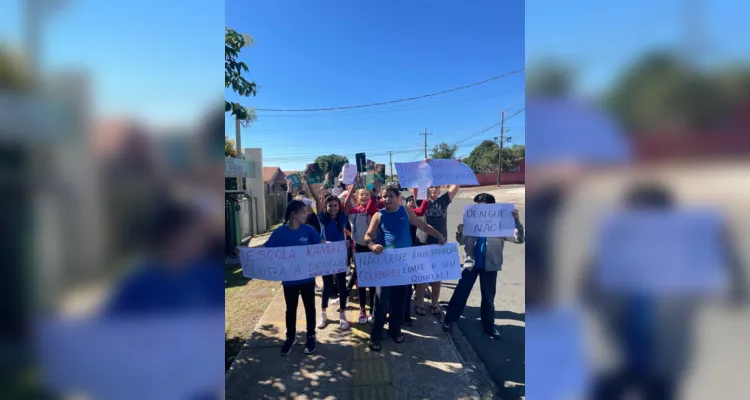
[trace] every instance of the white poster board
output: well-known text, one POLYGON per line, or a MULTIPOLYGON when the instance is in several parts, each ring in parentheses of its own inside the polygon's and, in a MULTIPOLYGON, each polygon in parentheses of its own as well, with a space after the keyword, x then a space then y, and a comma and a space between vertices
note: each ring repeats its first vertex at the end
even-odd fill
POLYGON ((402 187, 407 188, 424 188, 432 186, 456 185, 477 185, 478 183, 476 176, 469 166, 459 161, 451 159, 434 159, 427 162, 421 161, 417 162, 401 163, 395 163, 397 174, 402 187))
POLYGON ((34 332, 34 339, 44 381, 57 394, 86 394, 88 398, 121 400, 138 399, 186 399, 208 394, 218 394, 223 387, 225 381, 222 337, 224 313, 207 313, 202 314, 168 315, 160 314, 150 317, 39 321, 34 332))
POLYGON ((225 157, 225 178, 255 178, 255 165, 254 161, 236 158, 229 157, 225 157))
POLYGON ((561 400, 586 398, 591 381, 592 372, 586 348, 584 321, 580 312, 573 308, 555 308, 550 310, 538 311, 527 310, 525 321, 526 389, 526 398, 530 399, 561 400))
POLYGON ((343 166, 342 173, 343 177, 342 182, 346 185, 354 184, 357 172, 356 166, 352 164, 347 164, 343 166))
POLYGON ((723 289, 727 282, 726 261, 722 249, 722 219, 719 213, 709 210, 651 211, 623 211, 611 212, 604 218, 599 230, 595 250, 596 280, 603 290, 624 293, 642 293, 656 295, 685 294, 714 294, 723 289))
POLYGON ((312 245, 288 247, 258 248, 239 247, 241 267, 245 278, 273 281, 293 281, 307 279, 319 276, 325 276, 347 271, 348 265, 347 249, 345 241, 312 245))
POLYGON ((456 243, 448 243, 442 246, 434 245, 385 250, 379 255, 372 253, 355 253, 355 260, 357 267, 358 286, 363 287, 383 287, 416 284, 460 279, 461 273, 458 247, 456 243))
POLYGON ((515 204, 503 203, 496 204, 473 204, 464 206, 463 221, 463 233, 466 236, 481 237, 513 237, 515 230, 515 220, 512 214, 515 208, 515 204))

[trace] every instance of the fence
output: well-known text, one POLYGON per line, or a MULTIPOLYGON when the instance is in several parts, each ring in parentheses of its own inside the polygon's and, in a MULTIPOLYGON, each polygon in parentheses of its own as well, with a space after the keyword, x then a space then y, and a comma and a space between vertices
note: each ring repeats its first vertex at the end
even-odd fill
POLYGON ((255 222, 255 215, 254 210, 257 205, 257 199, 245 197, 239 201, 240 208, 239 213, 239 219, 240 233, 243 240, 258 233, 257 230, 257 225, 255 222))
POLYGON ((269 194, 265 196, 266 219, 268 228, 283 222, 285 212, 287 204, 287 197, 286 192, 282 194, 269 194))

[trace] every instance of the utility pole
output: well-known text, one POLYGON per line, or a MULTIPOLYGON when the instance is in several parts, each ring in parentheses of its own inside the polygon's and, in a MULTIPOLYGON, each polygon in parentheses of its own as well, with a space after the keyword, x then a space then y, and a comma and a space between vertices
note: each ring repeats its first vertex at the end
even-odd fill
POLYGON ((425 159, 428 158, 427 155, 427 136, 432 135, 432 134, 427 132, 426 127, 424 133, 422 133, 418 134, 424 136, 424 155, 425 159))
POLYGON ((506 129, 504 126, 505 115, 506 111, 505 110, 501 112, 500 132, 500 136, 495 138, 495 140, 499 146, 498 160, 497 175, 497 186, 500 186, 501 182, 502 162, 502 151, 504 147, 504 142, 511 140, 510 136, 506 138, 504 134, 508 131, 506 129))
MULTIPOLYGON (((235 134, 235 139, 236 151, 237 159, 243 159, 242 153, 241 132, 241 122, 239 119, 235 119, 235 125, 236 129, 235 134)), ((245 189, 242 184, 242 178, 237 178, 237 190, 243 190, 245 189)))
POLYGON ((393 151, 388 151, 389 155, 390 174, 391 178, 391 182, 393 182, 393 166, 392 157, 393 151))

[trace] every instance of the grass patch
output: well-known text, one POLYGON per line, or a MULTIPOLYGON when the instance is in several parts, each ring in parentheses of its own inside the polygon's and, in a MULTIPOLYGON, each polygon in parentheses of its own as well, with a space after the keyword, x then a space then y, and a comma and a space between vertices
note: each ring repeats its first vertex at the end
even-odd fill
POLYGON ((256 280, 249 280, 243 276, 240 265, 225 266, 225 369, 228 370, 233 360, 240 350, 272 300, 281 288, 280 282, 256 280))

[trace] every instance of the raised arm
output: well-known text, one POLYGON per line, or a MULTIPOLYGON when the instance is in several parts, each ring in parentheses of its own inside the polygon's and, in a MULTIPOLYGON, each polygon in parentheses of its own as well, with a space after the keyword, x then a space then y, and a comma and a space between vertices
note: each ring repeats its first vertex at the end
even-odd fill
POLYGON ((435 228, 428 224, 416 215, 414 211, 407 207, 403 209, 405 209, 409 217, 409 220, 412 225, 425 232, 429 235, 437 239, 441 245, 445 244, 446 240, 444 236, 439 232, 435 228))
POLYGON ((382 246, 374 242, 379 232, 380 220, 380 213, 376 213, 372 218, 366 234, 365 235, 365 243, 370 250, 376 254, 380 254, 383 250, 382 246))
POLYGON ((524 243, 525 239, 525 235, 524 228, 521 222, 519 217, 518 210, 514 210, 513 215, 515 224, 514 237, 508 237, 504 238, 505 240, 513 243, 520 244, 524 243))
POLYGON ((453 200, 457 194, 459 189, 460 189, 460 185, 451 185, 448 190, 448 192, 449 198, 452 202, 453 200))
POLYGON ((344 205, 344 214, 348 214, 351 208, 351 198, 352 194, 354 191, 354 184, 351 184, 347 186, 347 195, 345 196, 344 205))

